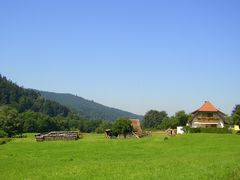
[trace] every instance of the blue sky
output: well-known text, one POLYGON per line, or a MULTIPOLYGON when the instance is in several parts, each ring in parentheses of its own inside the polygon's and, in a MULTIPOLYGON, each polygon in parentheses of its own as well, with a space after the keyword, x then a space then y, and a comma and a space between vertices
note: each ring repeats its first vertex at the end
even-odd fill
POLYGON ((151 109, 164 110, 171 114, 179 110, 190 112, 196 109, 206 100, 210 100, 223 111, 229 114, 235 105, 240 103, 240 85, 239 81, 240 73, 240 22, 240 1, 205 0, 197 1, 188 0, 156 1, 127 0, 115 1, 63 1, 59 0, 27 1, 2 0, 0 4, 0 73, 21 85, 25 87, 51 91, 72 93, 103 104, 141 114, 151 109))

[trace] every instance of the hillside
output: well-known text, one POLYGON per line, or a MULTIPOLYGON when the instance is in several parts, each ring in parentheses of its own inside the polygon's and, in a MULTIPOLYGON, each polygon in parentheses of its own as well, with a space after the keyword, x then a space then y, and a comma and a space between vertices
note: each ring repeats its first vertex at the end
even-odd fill
POLYGON ((0 137, 13 137, 20 134, 30 132, 35 132, 43 133, 53 131, 64 131, 75 130, 83 132, 94 132, 98 128, 99 133, 99 127, 103 129, 101 125, 105 123, 101 121, 85 118, 74 112, 69 108, 57 102, 44 98, 38 91, 21 87, 9 80, 5 77, 0 74, 0 137))
POLYGON ((0 74, 0 106, 5 105, 13 107, 19 111, 21 113, 29 110, 46 114, 52 117, 60 115, 66 117, 70 112, 70 110, 66 107, 58 103, 44 98, 37 92, 30 89, 27 89, 19 86, 0 74))
POLYGON ((117 119, 116 118, 123 117, 136 118, 141 119, 144 117, 139 115, 138 115, 125 111, 114 108, 108 107, 93 101, 87 100, 81 97, 80 97, 70 94, 56 93, 43 91, 39 91, 40 94, 47 99, 55 101, 76 111, 82 116, 86 118, 93 119, 111 120, 110 121, 117 119))

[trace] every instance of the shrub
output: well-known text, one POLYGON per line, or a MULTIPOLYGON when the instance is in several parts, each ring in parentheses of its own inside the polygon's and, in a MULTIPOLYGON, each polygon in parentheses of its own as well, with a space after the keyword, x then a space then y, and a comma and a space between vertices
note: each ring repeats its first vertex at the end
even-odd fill
POLYGON ((200 133, 201 131, 201 129, 199 128, 189 128, 188 131, 190 133, 200 133))
POLYGON ((2 138, 4 139, 0 139, 0 145, 2 145, 7 143, 12 139, 8 138, 2 138))
POLYGON ((224 134, 228 134, 232 133, 231 130, 230 130, 227 128, 202 128, 201 131, 203 133, 215 133, 224 134))
POLYGON ((240 131, 236 131, 238 132, 235 132, 235 134, 240 135, 240 131))
POLYGON ((96 128, 95 131, 95 132, 100 134, 101 133, 105 133, 106 128, 107 129, 111 129, 112 127, 112 123, 108 122, 103 122, 99 125, 100 126, 96 128))
POLYGON ((99 127, 98 126, 95 130, 95 132, 99 134, 104 133, 104 132, 103 128, 99 127))
POLYGON ((183 127, 183 131, 186 133, 190 133, 189 132, 190 127, 188 126, 181 126, 183 127))
POLYGON ((112 130, 114 134, 123 134, 124 136, 125 139, 127 135, 127 134, 131 132, 132 132, 133 128, 131 124, 131 121, 127 118, 119 118, 119 119, 115 121, 112 127, 112 130))
POLYGON ((231 130, 230 130, 227 128, 190 128, 189 131, 191 133, 211 133, 224 134, 228 134, 232 133, 231 130))
POLYGON ((8 137, 7 136, 8 134, 4 131, 2 130, 0 130, 0 138, 8 137))
POLYGON ((164 141, 168 140, 168 137, 164 137, 164 141))

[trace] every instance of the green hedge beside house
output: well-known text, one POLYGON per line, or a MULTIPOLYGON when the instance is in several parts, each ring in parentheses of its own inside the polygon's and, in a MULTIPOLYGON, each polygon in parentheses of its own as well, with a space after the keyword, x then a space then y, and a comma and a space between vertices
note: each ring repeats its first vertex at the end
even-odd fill
POLYGON ((187 128, 187 132, 190 133, 210 133, 225 134, 230 134, 233 132, 227 128, 187 128))

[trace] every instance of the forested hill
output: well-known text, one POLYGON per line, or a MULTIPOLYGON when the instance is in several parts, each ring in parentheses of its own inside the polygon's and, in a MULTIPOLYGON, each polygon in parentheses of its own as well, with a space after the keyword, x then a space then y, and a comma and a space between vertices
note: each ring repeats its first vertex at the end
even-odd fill
POLYGON ((108 121, 114 120, 120 117, 124 117, 133 118, 143 119, 143 116, 138 115, 125 111, 114 108, 108 107, 98 103, 84 99, 84 98, 76 96, 71 94, 55 93, 51 92, 39 91, 41 95, 47 99, 56 101, 57 102, 74 110, 78 112, 83 117, 90 119, 95 119, 110 120, 108 121))
POLYGON ((80 116, 72 111, 67 107, 57 102, 44 98, 40 93, 30 89, 26 89, 17 85, 0 74, 0 137, 13 137, 16 135, 20 135, 23 133, 35 132, 33 133, 39 132, 43 133, 53 131, 70 131, 74 130, 88 133, 97 131, 103 133, 105 129, 111 125, 110 123, 106 125, 106 123, 101 121, 96 121, 84 118, 80 116))
POLYGON ((0 106, 3 105, 7 105, 12 107, 18 110, 19 114, 28 110, 35 112, 39 112, 45 114, 46 114, 52 117, 60 115, 66 117, 70 112, 70 110, 66 107, 58 103, 44 98, 37 92, 33 90, 23 88, 12 82, 5 77, 0 74, 0 106))

